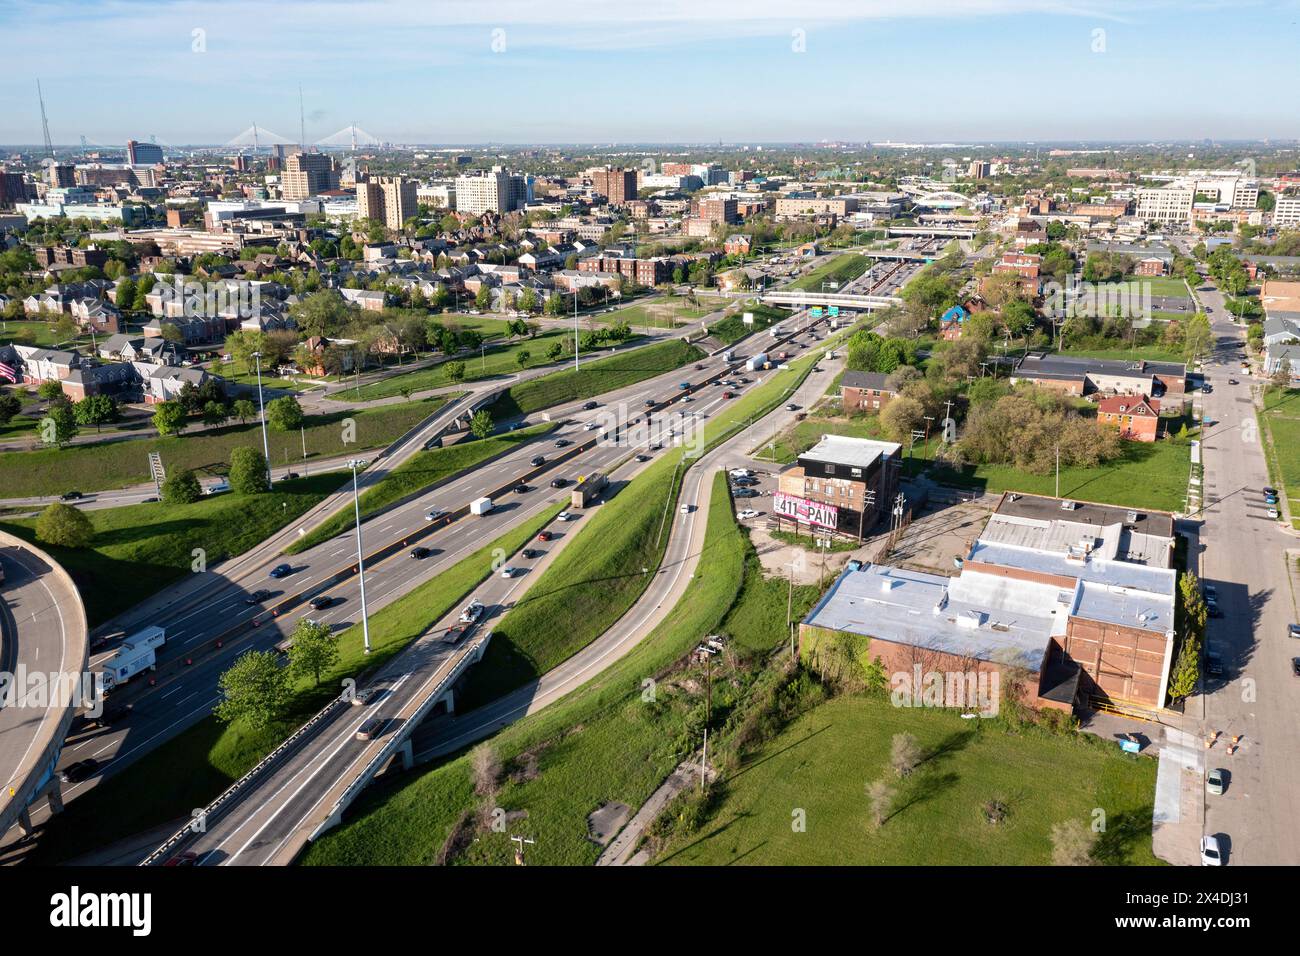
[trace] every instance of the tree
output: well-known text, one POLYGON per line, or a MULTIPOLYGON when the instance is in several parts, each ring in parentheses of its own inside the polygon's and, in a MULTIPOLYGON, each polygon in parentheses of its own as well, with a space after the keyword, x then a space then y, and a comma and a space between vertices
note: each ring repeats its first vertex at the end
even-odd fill
POLYGON ((1053 825, 1051 832, 1052 848, 1051 861, 1053 866, 1093 866, 1092 851, 1095 838, 1091 831, 1078 819, 1070 819, 1053 825))
POLYGON ((187 413, 181 403, 177 401, 165 401, 155 406, 155 411, 152 417, 152 423, 162 437, 180 433, 183 429, 187 413))
POLYGON ((41 425, 41 435, 43 443, 63 447, 78 433, 76 415, 71 404, 65 400, 52 403, 41 425))
POLYGON ((921 761, 921 750, 916 738, 911 733, 897 733, 892 737, 890 761, 891 767, 899 777, 906 778, 914 771, 921 761))
POLYGON ((351 316, 351 311, 342 296, 333 290, 323 290, 307 296, 300 302, 291 307, 290 314, 296 321, 299 333, 305 337, 320 336, 334 336, 345 326, 351 316))
POLYGON ((193 503, 201 497, 202 493, 200 482, 192 470, 187 469, 171 473, 164 481, 161 488, 162 499, 165 504, 176 505, 193 503))
POLYGON ((108 395, 97 395, 87 396, 74 404, 74 412, 77 423, 81 425, 93 425, 98 433, 103 424, 115 421, 119 415, 117 404, 115 400, 108 395))
POLYGON ((203 421, 205 425, 214 426, 219 425, 226 421, 229 416, 229 412, 227 408, 223 403, 216 401, 208 401, 203 405, 201 413, 203 421))
POLYGON ((913 432, 923 420, 925 412, 924 406, 917 399, 906 396, 899 396, 890 401, 880 413, 880 423, 883 431, 892 441, 907 442, 913 432))
POLYGON ((1274 387, 1282 389, 1289 388, 1292 379, 1293 371, 1291 360, 1288 358, 1283 358, 1270 378, 1270 382, 1274 387))
POLYGON ((464 380, 466 373, 466 363, 463 361, 453 361, 445 363, 447 378, 454 383, 459 383, 464 380))
POLYGON ((254 494, 268 491, 268 468, 266 459, 262 452, 253 447, 236 447, 231 453, 228 480, 233 491, 239 494, 254 494))
POLYGON ((81 548, 89 544, 94 535, 94 529, 89 519, 81 510, 60 502, 53 502, 44 509, 38 518, 36 526, 36 537, 41 542, 62 547, 81 548))
POLYGON ((21 400, 18 396, 6 391, 0 394, 0 425, 7 424, 21 411, 23 404, 21 400))
POLYGON ((238 399, 233 403, 232 410, 233 416, 242 424, 257 417, 257 405, 251 399, 238 399))
POLYGON ((490 306, 492 302, 492 294, 491 287, 484 283, 479 288, 475 296, 475 305, 480 310, 487 310, 490 306))
POLYGON ((288 652, 290 673, 296 676, 309 674, 313 677, 315 686, 319 687, 321 674, 337 662, 340 654, 337 640, 328 624, 303 619, 299 621, 291 636, 292 642, 288 652))
POLYGON ((493 419, 490 413, 487 409, 480 409, 473 414, 470 423, 470 431, 476 438, 483 439, 487 437, 492 433, 494 425, 493 419))
POLYGON ((228 724, 241 719, 253 730, 266 729, 287 710, 291 692, 288 671, 280 664, 276 650, 247 650, 219 677, 219 688, 222 698, 214 709, 215 716, 228 724))
POLYGON ((529 351, 525 349, 521 349, 516 354, 516 361, 520 368, 522 369, 526 367, 531 358, 531 355, 529 351))
POLYGON ((37 389, 37 394, 39 398, 48 401, 53 401, 63 396, 63 390, 60 382, 51 380, 48 380, 41 383, 37 389))
POLYGON ((884 778, 866 784, 866 793, 870 806, 873 827, 880 828, 887 818, 894 796, 895 790, 884 778))
POLYGON ((297 429, 303 425, 304 419, 303 411, 296 397, 292 396, 283 396, 272 401, 266 405, 266 418, 271 427, 278 431, 289 431, 297 429))

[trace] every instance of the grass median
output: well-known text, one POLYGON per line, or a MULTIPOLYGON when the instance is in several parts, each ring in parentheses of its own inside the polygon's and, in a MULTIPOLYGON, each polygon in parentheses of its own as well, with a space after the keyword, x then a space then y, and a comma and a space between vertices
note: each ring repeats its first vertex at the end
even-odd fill
MULTIPOLYGON (((193 808, 206 805, 339 693, 342 679, 378 669, 424 633, 493 573, 492 559, 495 548, 512 554, 527 543, 562 507, 557 504, 494 540, 370 616, 371 655, 363 654, 362 629, 358 624, 339 634, 340 659, 322 678, 319 688, 307 679, 297 682, 289 710, 268 729, 255 731, 238 722, 229 725, 207 716, 73 802, 48 823, 33 853, 33 863, 57 863, 168 822, 187 817, 193 808)), ((154 705, 147 696, 136 707, 147 714, 154 705)))
MULTIPOLYGON (((511 450, 553 430, 556 423, 544 423, 539 425, 479 440, 465 441, 448 447, 429 449, 416 454, 386 475, 381 481, 366 490, 359 498, 362 521, 389 507, 511 450)), ((355 509, 350 502, 306 535, 298 539, 285 549, 286 554, 298 554, 355 526, 355 509)))
MULTIPOLYGON (((61 449, 44 449, 0 453, 0 489, 5 497, 56 495, 72 489, 88 492, 120 488, 151 481, 149 453, 158 452, 168 473, 188 469, 211 476, 227 471, 231 450, 243 446, 263 449, 259 423, 251 422, 166 438, 136 439, 67 446, 61 449)), ((279 432, 268 428, 267 434, 272 468, 311 469, 311 460, 331 457, 387 446, 439 409, 450 397, 444 395, 426 400, 365 409, 306 416, 303 431, 279 432), (308 458, 303 459, 304 441, 308 458)))
MULTIPOLYGON (((208 567, 248 551, 337 490, 345 479, 337 472, 278 482, 270 493, 250 495, 221 494, 183 505, 170 505, 159 502, 83 511, 96 532, 88 548, 72 548, 36 543, 47 550, 71 574, 83 599, 92 628, 142 601, 193 571, 197 548, 208 567)), ((36 518, 8 519, 0 527, 34 543, 36 518)))
POLYGON ((703 358, 705 354, 696 347, 678 339, 628 350, 605 358, 587 359, 578 370, 564 369, 507 388, 489 408, 494 419, 499 421, 521 416, 562 403, 593 397, 649 379, 703 358))
POLYGON ((841 285, 860 276, 870 268, 872 261, 866 256, 858 254, 843 254, 814 269, 806 275, 790 284, 789 288, 822 293, 823 282, 837 282, 841 285))

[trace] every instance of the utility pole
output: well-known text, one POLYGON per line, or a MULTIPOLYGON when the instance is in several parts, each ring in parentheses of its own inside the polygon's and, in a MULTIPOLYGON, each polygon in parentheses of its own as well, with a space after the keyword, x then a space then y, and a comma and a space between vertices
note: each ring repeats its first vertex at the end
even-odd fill
POLYGON ((1059 477, 1059 444, 1055 446, 1055 497, 1060 498, 1059 477))
POLYGON ((575 285, 574 294, 574 345, 575 371, 579 371, 579 330, 578 307, 578 290, 575 285))
POLYGON ((357 470, 366 466, 367 460, 352 459, 347 463, 352 472, 354 497, 355 532, 356 536, 359 579, 364 650, 367 655, 371 653, 371 648, 368 627, 368 621, 364 575, 364 563, 357 477, 357 470))

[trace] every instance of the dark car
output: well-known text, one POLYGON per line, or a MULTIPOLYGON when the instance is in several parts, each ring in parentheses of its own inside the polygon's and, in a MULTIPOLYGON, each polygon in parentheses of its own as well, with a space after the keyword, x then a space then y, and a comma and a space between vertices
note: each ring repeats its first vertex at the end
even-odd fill
POLYGON ((563 488, 568 484, 568 480, 561 477, 556 477, 550 483, 551 487, 556 488, 563 488))
POLYGON ((1261 492, 1266 496, 1270 496, 1277 497, 1278 493, 1277 489, 1270 487, 1264 487, 1261 492))
POLYGON ((752 486, 758 484, 758 479, 746 476, 739 476, 731 479, 733 484, 737 486, 752 486))
POLYGON ((526 548, 521 553, 523 558, 528 559, 534 559, 544 554, 541 550, 530 548, 526 548))
POLYGON ((738 488, 733 491, 733 496, 737 498, 751 498, 759 496, 759 492, 752 488, 745 488, 738 488))
POLYGON ((556 448, 561 448, 566 447, 571 444, 570 440, 561 438, 556 440, 554 444, 556 448))
POLYGON ((658 403, 653 399, 648 399, 643 403, 647 407, 652 407, 658 403))
POLYGON ((314 610, 319 610, 327 608, 333 605, 334 601, 333 597, 326 595, 319 595, 309 600, 309 606, 314 610))
POLYGON ((582 407, 585 410, 591 410, 597 408, 599 405, 599 403, 593 400, 585 403, 582 407))
POLYGON ((177 866, 180 867, 197 866, 199 858, 195 851, 184 851, 166 860, 163 865, 167 867, 177 866))
POLYGON ((638 462, 645 462, 650 460, 650 456, 643 453, 635 455, 635 460, 638 462))
POLYGON ((521 483, 514 488, 515 493, 521 494, 526 493, 531 490, 530 486, 524 483, 521 483))
POLYGON ((1211 676, 1221 676, 1223 672, 1223 666, 1221 658, 1217 654, 1207 653, 1205 657, 1206 667, 1207 673, 1211 676))
POLYGON ((274 579, 279 579, 287 576, 291 574, 293 569, 289 564, 279 564, 270 571, 269 576, 274 579))
POLYGON ((1293 667, 1293 674, 1298 677, 1300 677, 1300 657, 1298 657, 1293 659, 1292 663, 1293 667))
POLYGON ((1202 391, 1207 394, 1213 392, 1213 387, 1210 383, 1203 384, 1202 391))
POLYGON ((87 758, 69 765, 60 772, 60 780, 64 783, 76 783, 84 780, 91 776, 99 767, 99 762, 94 758, 87 758))
POLYGON ((1288 636, 1292 638, 1300 638, 1300 624, 1292 623, 1288 625, 1288 636))
POLYGON ((532 458, 530 462, 532 466, 537 467, 544 465, 546 460, 544 456, 539 455, 532 458))
POLYGON ((426 558, 431 553, 429 548, 421 546, 412 549, 410 553, 411 558, 419 560, 426 558))
POLYGON ((70 500, 78 500, 84 497, 82 492, 73 490, 66 492, 61 495, 61 500, 69 501, 70 500))

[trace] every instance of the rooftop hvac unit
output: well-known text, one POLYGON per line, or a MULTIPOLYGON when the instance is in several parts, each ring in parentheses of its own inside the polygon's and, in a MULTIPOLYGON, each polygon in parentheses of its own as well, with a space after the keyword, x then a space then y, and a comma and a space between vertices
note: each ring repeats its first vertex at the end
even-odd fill
POLYGON ((983 622, 985 617, 984 613, 976 610, 965 610, 958 614, 956 620, 957 626, 968 629, 977 629, 983 622))
POLYGON ((881 581, 881 591, 887 593, 891 591, 895 587, 902 584, 902 582, 888 577, 883 577, 881 581))

